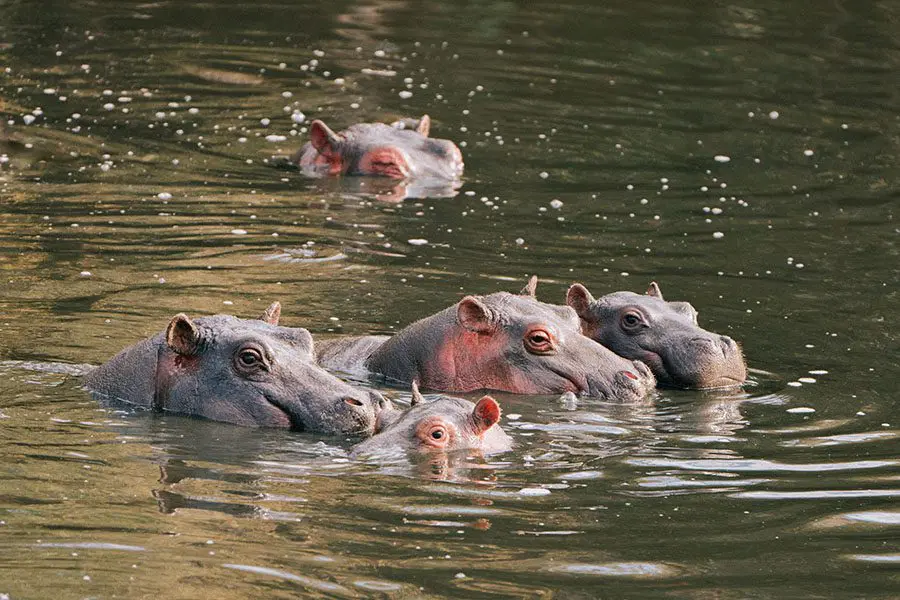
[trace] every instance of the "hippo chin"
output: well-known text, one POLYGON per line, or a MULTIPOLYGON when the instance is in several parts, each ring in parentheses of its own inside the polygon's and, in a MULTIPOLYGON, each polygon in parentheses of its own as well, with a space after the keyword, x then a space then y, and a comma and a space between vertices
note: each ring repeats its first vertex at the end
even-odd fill
POLYGON ((498 453, 511 449, 513 441, 499 426, 501 411, 499 404, 491 396, 484 396, 476 403, 460 398, 442 396, 427 402, 418 391, 417 385, 414 381, 411 408, 387 425, 374 436, 356 445, 351 452, 354 457, 404 453, 427 454, 458 451, 475 451, 483 455, 498 453))
POLYGON ((700 389, 740 385, 746 380, 747 370, 740 348, 732 338, 701 329, 697 321, 697 311, 688 302, 669 302, 664 300, 658 286, 654 281, 644 295, 624 291, 612 293, 595 299, 583 285, 576 283, 569 288, 566 303, 579 314, 584 334, 624 357, 643 361, 651 368, 660 385, 670 387, 700 389))
POLYGON ((127 348, 86 376, 85 387, 103 401, 125 403, 150 409, 192 415, 245 426, 276 427, 330 434, 371 434, 391 405, 376 392, 352 387, 324 370, 315 363, 312 337, 306 329, 277 326, 281 306, 276 301, 258 320, 242 319, 225 314, 192 319, 183 314, 175 315, 165 331, 127 348))
POLYGON ((392 125, 381 123, 360 123, 336 133, 320 120, 313 121, 310 126, 310 141, 297 152, 292 160, 307 172, 334 175, 375 175, 404 180, 457 180, 462 174, 464 165, 460 149, 452 141, 428 137, 430 130, 430 118, 426 115, 417 121, 402 120, 392 125))
POLYGON ((327 368, 348 371, 366 370, 398 383, 420 382, 423 388, 452 392, 468 392, 485 389, 524 394, 558 394, 568 391, 615 401, 636 401, 645 397, 655 386, 653 375, 642 362, 624 359, 582 335, 578 316, 571 308, 542 303, 535 298, 536 277, 519 295, 502 292, 481 296, 467 296, 455 305, 410 325, 393 337, 375 336, 329 340, 319 344, 319 362, 327 368))

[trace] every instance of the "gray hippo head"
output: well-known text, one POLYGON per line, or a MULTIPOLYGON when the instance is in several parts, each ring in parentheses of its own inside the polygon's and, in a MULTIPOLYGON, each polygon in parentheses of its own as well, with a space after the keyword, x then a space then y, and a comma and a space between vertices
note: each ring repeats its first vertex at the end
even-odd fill
POLYGON ((466 296, 455 305, 409 326, 385 342, 366 360, 369 370, 397 381, 408 382, 417 379, 424 388, 453 392, 468 392, 480 389, 488 389, 523 394, 558 394, 568 391, 615 401, 640 401, 655 387, 655 380, 647 366, 640 362, 623 358, 582 335, 578 315, 570 307, 547 304, 536 300, 535 293, 537 279, 533 277, 519 295, 501 292, 483 296, 466 296))
POLYGON ((576 283, 569 288, 566 301, 580 316, 583 333, 621 356, 642 361, 650 367, 660 385, 681 388, 711 388, 738 385, 745 381, 747 375, 746 366, 740 349, 732 338, 707 331, 698 326, 697 311, 688 302, 669 302, 664 300, 658 286, 654 281, 644 296, 626 291, 615 292, 595 299, 583 285, 576 283))
POLYGON ((355 456, 364 456, 400 453, 432 453, 464 450, 490 454, 506 451, 512 447, 512 440, 499 426, 501 411, 499 404, 490 396, 484 396, 476 403, 460 398, 442 396, 427 402, 420 393, 414 381, 411 407, 371 438, 356 445, 351 453, 355 456))
POLYGON ((245 426, 276 427, 330 434, 372 434, 379 417, 391 404, 374 391, 354 388, 316 365, 311 334, 305 329, 278 326, 280 305, 274 302, 259 320, 237 318, 226 314, 192 319, 183 313, 173 317, 165 331, 124 350, 86 376, 85 387, 103 399, 119 401, 156 410, 192 415, 245 426))
POLYGON ((426 115, 417 121, 400 120, 394 126, 381 123, 359 123, 337 133, 333 131, 321 120, 313 121, 310 126, 310 140, 292 159, 303 169, 335 175, 377 175, 398 179, 435 179, 452 180, 461 177, 464 167, 461 152, 455 144, 448 140, 429 138, 430 118, 426 115))

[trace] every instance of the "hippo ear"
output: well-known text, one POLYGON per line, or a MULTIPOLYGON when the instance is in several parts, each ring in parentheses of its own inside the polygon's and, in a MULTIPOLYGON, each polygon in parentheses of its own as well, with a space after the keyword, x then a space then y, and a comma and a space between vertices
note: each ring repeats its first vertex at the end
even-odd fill
POLYGON ((419 383, 417 378, 413 380, 411 385, 412 395, 410 406, 416 406, 420 404, 424 403, 424 398, 419 390, 419 383))
POLYGON ((491 310, 477 298, 473 296, 467 296, 461 300, 457 306, 457 317, 460 324, 470 331, 480 333, 489 333, 495 329, 494 317, 491 310))
POLYGON ((667 302, 668 306, 674 310, 690 319, 694 325, 698 325, 698 313, 694 307, 688 302, 667 302))
POLYGON ((416 131, 420 134, 425 137, 429 137, 431 123, 429 115, 425 114, 420 119, 416 127, 416 131))
POLYGON ((589 291, 581 283, 575 283, 568 289, 566 299, 566 304, 570 307, 574 309, 580 318, 586 321, 594 320, 591 310, 591 305, 595 300, 589 291))
POLYGON ((481 435, 491 427, 500 421, 502 411, 497 401, 490 396, 483 396, 475 406, 471 417, 476 431, 477 435, 481 435))
POLYGON ((528 281, 524 288, 520 291, 520 295, 525 296, 536 297, 536 290, 538 282, 538 279, 536 275, 533 275, 528 281))
POLYGON ((313 146, 318 152, 323 153, 330 151, 336 151, 337 147, 341 144, 342 138, 328 127, 325 123, 320 120, 314 120, 310 126, 310 140, 313 146))
POLYGON ((657 283, 654 281, 650 283, 645 295, 658 298, 663 301, 663 296, 657 283))
POLYGON ((281 306, 279 302, 275 301, 263 312, 259 319, 271 325, 277 326, 280 318, 281 310, 281 306))
POLYGON ((167 328, 165 337, 167 345, 175 352, 180 355, 187 356, 191 356, 197 353, 201 344, 201 335, 199 330, 186 314, 179 313, 172 319, 167 328))

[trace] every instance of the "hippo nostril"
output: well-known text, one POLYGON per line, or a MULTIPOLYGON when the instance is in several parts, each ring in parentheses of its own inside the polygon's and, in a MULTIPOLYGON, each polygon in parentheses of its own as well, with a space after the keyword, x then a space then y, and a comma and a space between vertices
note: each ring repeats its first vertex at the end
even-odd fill
POLYGON ((363 402, 355 398, 349 397, 345 397, 344 402, 349 405, 354 406, 360 407, 363 406, 363 402))
POLYGON ((634 380, 638 380, 639 378, 637 375, 630 371, 622 371, 623 374, 630 379, 634 380))

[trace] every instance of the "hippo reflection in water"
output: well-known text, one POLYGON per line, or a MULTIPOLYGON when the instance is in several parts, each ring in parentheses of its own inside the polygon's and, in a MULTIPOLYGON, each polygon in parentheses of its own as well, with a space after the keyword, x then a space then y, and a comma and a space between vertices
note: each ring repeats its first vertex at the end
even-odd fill
POLYGON ((577 314, 571 308, 541 303, 534 296, 537 280, 533 278, 519 295, 501 292, 483 296, 467 296, 453 306, 410 325, 394 336, 369 336, 327 340, 318 343, 319 362, 326 368, 350 372, 366 370, 397 382, 409 383, 416 379, 423 388, 460 393, 487 389, 523 394, 556 394, 569 391, 616 401, 636 401, 645 397, 656 385, 652 373, 642 362, 624 359, 582 335, 577 314))
POLYGON ((707 331, 698 326, 697 311, 688 302, 669 302, 664 300, 658 285, 654 281, 644 295, 626 291, 615 292, 595 299, 583 285, 576 283, 569 288, 566 303, 579 314, 584 334, 624 357, 642 361, 650 367, 661 385, 682 388, 712 388, 739 385, 747 379, 746 366, 740 349, 732 338, 707 331))
POLYGON ((320 120, 313 121, 310 126, 310 141, 297 152, 292 160, 306 171, 334 175, 375 175, 404 180, 425 180, 450 181, 457 180, 462 174, 464 166, 461 152, 452 141, 428 137, 430 130, 430 118, 426 115, 417 121, 405 119, 391 125, 380 123, 360 123, 336 133, 320 120))
POLYGON ((409 452, 420 453, 452 452, 462 450, 476 451, 482 454, 492 454, 509 450, 512 446, 512 440, 499 426, 501 411, 499 404, 491 396, 484 396, 476 403, 460 398, 442 396, 430 401, 425 400, 414 381, 411 407, 373 437, 356 445, 351 453, 355 456, 369 456, 409 452))
POLYGON ((150 409, 193 415, 244 426, 277 427, 330 434, 372 434, 380 417, 386 417, 392 405, 377 392, 355 388, 328 373, 315 363, 312 337, 306 329, 277 326, 281 306, 276 302, 257 320, 240 319, 226 314, 192 319, 183 314, 176 315, 163 332, 127 348, 87 375, 84 386, 102 400, 117 401, 150 409))

